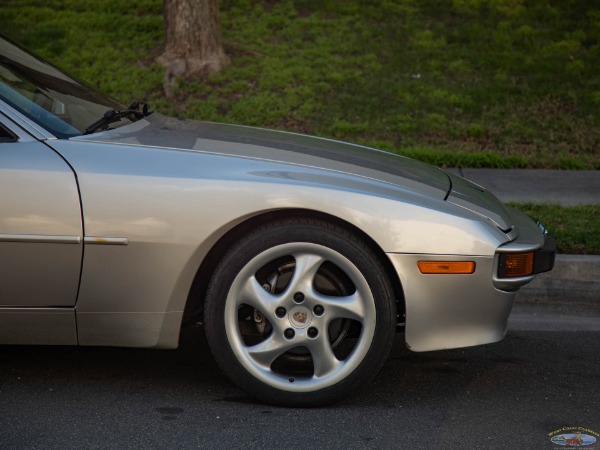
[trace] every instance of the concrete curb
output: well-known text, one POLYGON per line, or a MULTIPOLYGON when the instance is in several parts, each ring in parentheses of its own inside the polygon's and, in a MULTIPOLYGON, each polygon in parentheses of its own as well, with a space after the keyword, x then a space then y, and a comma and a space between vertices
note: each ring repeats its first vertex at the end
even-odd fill
POLYGON ((557 255, 555 265, 552 271, 538 275, 532 282, 520 289, 516 299, 518 303, 555 303, 586 304, 600 307, 600 256, 594 255, 562 255, 557 255))

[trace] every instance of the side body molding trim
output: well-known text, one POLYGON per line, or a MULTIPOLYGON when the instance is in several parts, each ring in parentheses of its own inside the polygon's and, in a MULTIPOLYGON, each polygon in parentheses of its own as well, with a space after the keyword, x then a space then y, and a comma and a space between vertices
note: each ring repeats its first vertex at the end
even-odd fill
POLYGON ((73 244, 79 244, 83 241, 85 244, 98 245, 128 245, 128 238, 124 237, 111 237, 87 236, 82 239, 81 236, 57 235, 16 234, 0 234, 0 242, 40 243, 73 244))
POLYGON ((90 236, 84 236, 84 244, 97 245, 128 245, 128 238, 124 237, 112 237, 90 236))
POLYGON ((82 240, 81 236, 59 235, 48 235, 26 234, 0 234, 0 242, 40 243, 74 244, 80 244, 82 240))

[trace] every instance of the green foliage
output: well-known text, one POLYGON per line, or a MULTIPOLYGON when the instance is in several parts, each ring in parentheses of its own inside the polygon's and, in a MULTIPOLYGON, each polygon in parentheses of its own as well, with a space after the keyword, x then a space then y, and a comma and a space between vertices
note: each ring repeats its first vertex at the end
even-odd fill
POLYGON ((180 81, 175 100, 166 100, 162 93, 163 69, 155 61, 163 46, 162 1, 4 0, 0 6, 0 30, 80 77, 126 103, 135 98, 151 101, 153 108, 168 114, 211 120, 272 127, 365 143, 445 166, 506 167, 533 167, 600 170, 600 6, 586 0, 418 0, 278 0, 222 0, 220 4, 223 38, 233 63, 217 75, 180 81))
POLYGON ((163 41, 162 8, 160 2, 153 0, 140 0, 132 3, 115 0, 106 0, 95 2, 72 0, 39 1, 35 0, 5 0, 0 7, 0 29, 2 33, 30 48, 67 71, 127 103, 132 99, 145 97, 162 82, 163 70, 154 64, 145 64, 143 58, 148 58, 152 52, 163 41))
POLYGON ((556 239, 559 253, 572 254, 600 254, 600 220, 600 205, 588 205, 572 207, 563 207, 555 205, 545 205, 527 203, 523 204, 511 204, 542 223, 556 239))

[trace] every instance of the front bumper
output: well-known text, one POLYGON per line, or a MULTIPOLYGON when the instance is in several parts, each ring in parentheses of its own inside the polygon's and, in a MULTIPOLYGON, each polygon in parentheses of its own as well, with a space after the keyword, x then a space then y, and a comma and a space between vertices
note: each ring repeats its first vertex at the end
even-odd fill
POLYGON ((545 229, 537 224, 529 217, 523 213, 513 208, 509 208, 519 234, 515 240, 502 245, 497 249, 493 282, 496 288, 507 291, 516 291, 521 287, 534 279, 536 274, 549 271, 553 268, 555 260, 556 250, 556 243, 555 239, 545 234, 545 229), (523 254, 533 252, 533 263, 532 272, 526 276, 516 277, 505 277, 505 265, 506 255, 513 254, 523 254))
MULTIPOLYGON (((549 271, 553 268, 555 259, 556 249, 556 243, 553 237, 546 236, 542 248, 534 251, 524 253, 527 255, 531 255, 532 262, 530 275, 533 275, 549 271)), ((498 279, 509 278, 507 266, 507 261, 510 255, 510 252, 504 252, 499 254, 498 269, 498 279)))
POLYGON ((552 270, 554 266, 556 253, 556 242, 554 238, 546 235, 544 244, 542 248, 535 251, 534 262, 534 274, 546 272, 552 270))
POLYGON ((397 272, 404 292, 405 308, 405 338, 408 348, 417 352, 465 347, 486 344, 499 341, 505 336, 509 317, 518 289, 533 279, 536 273, 547 271, 553 267, 556 244, 553 239, 544 235, 532 220, 517 210, 511 210, 519 236, 511 242, 499 246, 495 254, 488 256, 462 256, 452 255, 387 253, 397 272), (504 253, 535 252, 534 272, 526 277, 504 278, 499 276, 500 259, 504 253), (473 274, 447 275, 443 274, 435 275, 419 273, 417 263, 424 260, 439 261, 475 261, 476 269, 473 274))
POLYGON ((408 348, 417 352, 466 347, 496 342, 502 339, 506 332, 507 322, 517 291, 504 291, 495 288, 492 282, 495 260, 494 256, 462 257, 454 255, 387 253, 397 272, 404 292, 405 314, 405 340, 408 348), (422 260, 445 261, 475 261, 476 268, 474 274, 446 275, 433 275, 420 273, 417 263, 422 260))

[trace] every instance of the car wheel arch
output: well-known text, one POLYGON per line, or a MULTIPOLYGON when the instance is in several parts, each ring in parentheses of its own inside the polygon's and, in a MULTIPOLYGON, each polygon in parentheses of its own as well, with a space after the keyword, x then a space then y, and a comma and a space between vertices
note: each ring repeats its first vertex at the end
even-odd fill
POLYGON ((203 313, 204 299, 211 276, 220 260, 220 256, 229 246, 243 235, 272 222, 289 219, 299 218, 311 220, 320 220, 341 227, 366 242, 374 252, 385 269, 386 274, 392 285, 395 296, 398 322, 404 322, 405 305, 404 294, 398 275, 391 262, 381 247, 369 236, 358 227, 338 217, 317 211, 306 209, 281 209, 266 211, 258 214, 247 219, 227 230, 214 244, 203 259, 196 273, 187 298, 182 325, 203 321, 203 313))

